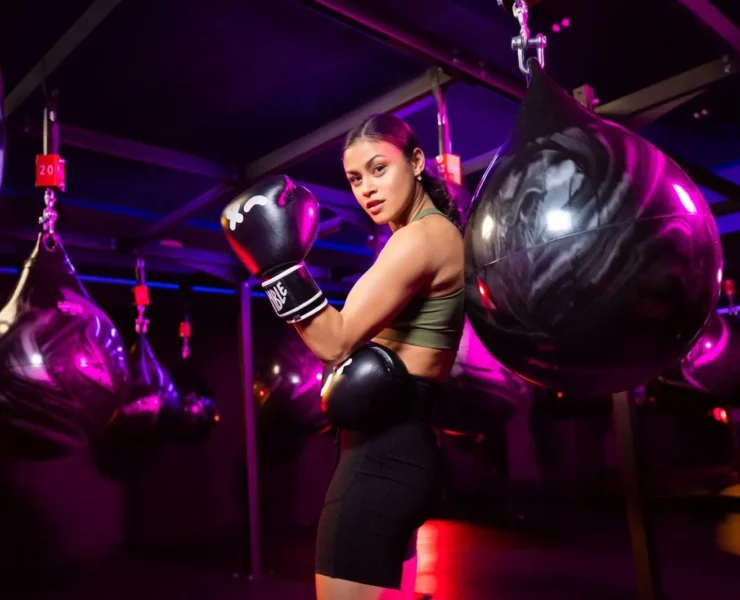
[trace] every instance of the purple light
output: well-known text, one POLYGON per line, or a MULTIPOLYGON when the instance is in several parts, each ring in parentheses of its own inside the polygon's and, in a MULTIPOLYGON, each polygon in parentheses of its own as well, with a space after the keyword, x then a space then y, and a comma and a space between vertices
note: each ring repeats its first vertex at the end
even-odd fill
POLYGON ((569 17, 567 17, 561 20, 562 27, 567 28, 570 26, 571 22, 569 17))
POLYGON ((552 31, 556 33, 559 33, 561 30, 561 26, 558 24, 556 23, 552 25, 552 31))

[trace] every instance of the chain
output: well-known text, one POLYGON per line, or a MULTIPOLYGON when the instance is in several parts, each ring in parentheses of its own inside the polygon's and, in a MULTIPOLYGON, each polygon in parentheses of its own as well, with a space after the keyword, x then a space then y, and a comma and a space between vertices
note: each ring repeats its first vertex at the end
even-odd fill
POLYGON ((43 225, 44 232, 50 235, 55 235, 55 224, 58 217, 58 214, 55 209, 56 198, 54 190, 51 188, 47 188, 44 195, 45 207, 41 217, 39 219, 39 224, 43 225))
POLYGON ((145 314, 146 308, 149 304, 149 300, 148 287, 146 286, 145 265, 144 259, 138 255, 136 266, 136 275, 137 285, 134 289, 135 302, 138 314, 135 323, 135 329, 137 334, 146 334, 150 321, 145 318, 145 314))

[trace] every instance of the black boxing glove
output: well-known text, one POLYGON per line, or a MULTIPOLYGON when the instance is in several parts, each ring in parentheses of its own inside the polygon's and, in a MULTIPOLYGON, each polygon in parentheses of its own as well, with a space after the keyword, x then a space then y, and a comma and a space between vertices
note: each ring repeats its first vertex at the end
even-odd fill
POLYGON ((263 279, 262 285, 277 315, 290 323, 296 323, 316 314, 328 305, 328 301, 309 272, 304 262, 306 256, 316 238, 320 218, 318 201, 306 187, 298 186, 285 175, 267 177, 240 195, 225 208, 221 217, 221 225, 227 240, 237 256, 253 276, 263 279))
POLYGON ((378 344, 370 343, 355 352, 347 359, 335 367, 325 380, 321 393, 322 410, 331 424, 337 427, 357 431, 366 431, 385 425, 401 418, 409 413, 411 399, 408 372, 404 363, 394 352, 378 344))

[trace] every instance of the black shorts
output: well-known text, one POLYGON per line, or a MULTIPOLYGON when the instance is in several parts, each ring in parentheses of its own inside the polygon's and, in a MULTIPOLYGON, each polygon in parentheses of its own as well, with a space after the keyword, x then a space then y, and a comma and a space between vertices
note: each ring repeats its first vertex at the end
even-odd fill
POLYGON ((430 425, 432 410, 444 388, 442 384, 424 378, 412 377, 411 392, 416 415, 373 433, 341 431, 342 454, 326 495, 318 527, 316 558, 316 573, 327 576, 385 588, 400 589, 404 559, 413 556, 416 530, 425 522, 437 497, 441 466, 436 436, 430 425))

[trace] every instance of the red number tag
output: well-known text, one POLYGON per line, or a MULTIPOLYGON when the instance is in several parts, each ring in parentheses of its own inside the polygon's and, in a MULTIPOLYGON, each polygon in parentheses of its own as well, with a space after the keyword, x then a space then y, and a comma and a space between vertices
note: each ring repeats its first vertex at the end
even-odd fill
POLYGON ((65 191, 66 184, 65 181, 65 161, 61 156, 54 154, 47 154, 43 155, 37 155, 36 160, 36 187, 48 188, 50 187, 55 188, 61 191, 65 191))

